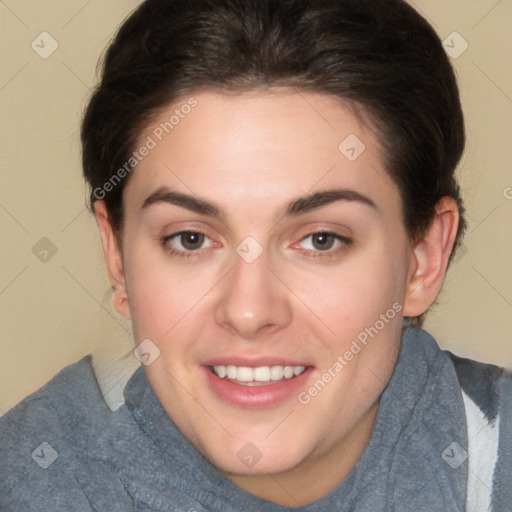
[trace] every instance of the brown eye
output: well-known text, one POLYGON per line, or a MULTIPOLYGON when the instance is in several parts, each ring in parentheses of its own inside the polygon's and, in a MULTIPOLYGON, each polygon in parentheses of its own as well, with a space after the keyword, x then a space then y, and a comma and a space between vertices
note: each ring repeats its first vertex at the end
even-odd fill
POLYGON ((339 256, 341 252, 349 248, 353 243, 352 239, 346 237, 334 232, 321 231, 317 232, 314 232, 304 237, 299 244, 302 250, 306 251, 306 255, 316 258, 331 258, 339 256))
POLYGON ((312 239, 311 238, 312 246, 316 249, 322 251, 329 250, 335 245, 336 239, 334 235, 330 233, 323 233, 322 232, 311 235, 312 239))
POLYGON ((205 239, 205 235, 201 233, 195 232, 184 232, 179 235, 180 242, 183 248, 191 251, 200 249, 203 244, 205 239))
POLYGON ((202 254, 204 250, 212 247, 213 243, 211 239, 206 234, 196 231, 181 231, 165 237, 161 239, 162 246, 173 255, 180 256, 196 256, 202 254))

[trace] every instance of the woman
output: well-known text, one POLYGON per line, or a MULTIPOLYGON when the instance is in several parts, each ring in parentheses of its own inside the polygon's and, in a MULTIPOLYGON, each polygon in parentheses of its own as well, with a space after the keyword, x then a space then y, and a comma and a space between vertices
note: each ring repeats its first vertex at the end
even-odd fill
POLYGON ((497 367, 464 360, 440 350, 434 338, 418 327, 441 288, 448 264, 465 228, 464 210, 454 172, 464 147, 463 117, 454 73, 435 31, 402 0, 249 1, 245 0, 146 0, 124 23, 106 54, 102 78, 87 107, 82 126, 84 175, 91 188, 91 205, 99 227, 116 310, 131 321, 141 367, 132 375, 114 407, 107 401, 108 390, 99 389, 88 357, 69 367, 2 418, 3 442, 16 448, 7 452, 9 473, 4 500, 6 510, 156 510, 167 511, 284 510, 295 507, 305 510, 507 510, 510 500, 512 411, 505 406, 512 398, 510 373, 497 367))

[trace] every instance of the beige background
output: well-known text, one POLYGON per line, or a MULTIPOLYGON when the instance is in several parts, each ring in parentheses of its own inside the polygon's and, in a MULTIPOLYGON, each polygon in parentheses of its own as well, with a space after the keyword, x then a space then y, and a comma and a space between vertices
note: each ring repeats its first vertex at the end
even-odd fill
MULTIPOLYGON (((121 21, 139 1, 0 0, 1 59, 0 63, 1 161, 0 224, 1 228, 0 283, 0 414, 47 381, 62 368, 94 350, 99 353, 113 345, 118 352, 128 352, 132 346, 129 323, 122 321, 110 306, 110 291, 103 262, 99 234, 94 220, 85 207, 86 189, 80 173, 79 122, 91 86, 96 82, 96 62, 121 21), (44 60, 30 45, 47 31, 59 45, 56 51, 44 60), (40 261, 49 245, 40 239, 47 237, 58 252, 46 254, 47 261, 40 261)), ((460 176, 471 226, 461 253, 447 277, 445 288, 425 325, 443 347, 476 359, 512 366, 512 226, 512 31, 512 3, 508 0, 417 0, 413 3, 432 24, 454 52, 463 49, 463 40, 450 35, 456 30, 470 46, 453 61, 458 73, 468 129, 467 149, 460 168, 460 176)), ((52 48, 48 38, 40 52, 52 48)))

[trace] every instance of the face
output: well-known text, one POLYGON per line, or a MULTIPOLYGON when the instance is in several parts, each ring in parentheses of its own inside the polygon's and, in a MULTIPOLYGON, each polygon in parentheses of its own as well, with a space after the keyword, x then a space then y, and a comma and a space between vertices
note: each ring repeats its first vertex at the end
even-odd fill
POLYGON ((161 404, 187 438, 221 471, 243 476, 285 472, 311 464, 330 453, 346 453, 349 446, 363 446, 371 431, 379 397, 392 372, 397 357, 411 254, 398 190, 385 171, 376 136, 349 111, 325 95, 280 90, 238 95, 204 92, 174 103, 141 136, 139 145, 151 146, 133 172, 124 192, 123 270, 136 343, 149 339, 159 356, 143 369, 161 404))

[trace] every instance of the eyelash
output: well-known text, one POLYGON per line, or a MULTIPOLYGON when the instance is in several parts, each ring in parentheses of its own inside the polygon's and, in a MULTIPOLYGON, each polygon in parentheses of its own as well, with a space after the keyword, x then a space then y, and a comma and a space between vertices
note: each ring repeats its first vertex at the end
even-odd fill
POLYGON ((341 251, 345 250, 353 244, 353 240, 349 238, 331 231, 323 231, 321 230, 310 233, 301 239, 297 244, 303 243, 307 239, 316 235, 326 235, 334 237, 334 243, 338 242, 338 247, 333 249, 323 250, 325 251, 310 249, 305 251, 309 253, 308 256, 314 258, 332 259, 337 257, 341 251))
POLYGON ((184 251, 175 249, 170 246, 169 243, 171 240, 185 234, 192 234, 201 235, 207 238, 209 238, 206 234, 200 231, 192 230, 183 230, 164 237, 161 239, 162 245, 166 251, 167 251, 173 256, 181 257, 183 258, 200 257, 204 255, 204 253, 200 253, 201 249, 196 250, 192 251, 184 251))
MULTIPOLYGON (((316 235, 328 235, 333 237, 336 241, 341 243, 343 247, 332 250, 330 249, 324 251, 318 250, 306 250, 306 252, 312 252, 308 257, 317 258, 331 258, 335 257, 339 251, 348 248, 353 242, 353 240, 349 238, 330 231, 315 231, 302 238, 298 243, 302 243, 307 239, 316 235)), ((196 250, 185 251, 174 249, 168 243, 173 239, 189 233, 203 236, 209 238, 206 234, 200 231, 192 230, 183 230, 161 238, 161 242, 164 249, 170 253, 171 255, 183 258, 201 257, 205 254, 200 249, 196 250)))

